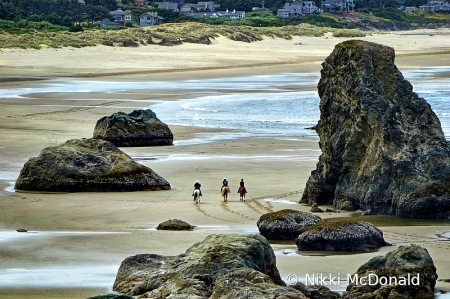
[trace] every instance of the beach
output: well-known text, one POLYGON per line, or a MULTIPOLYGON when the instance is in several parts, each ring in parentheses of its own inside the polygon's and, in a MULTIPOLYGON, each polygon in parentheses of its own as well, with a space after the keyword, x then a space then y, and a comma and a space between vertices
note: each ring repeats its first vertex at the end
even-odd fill
MULTIPOLYGON (((225 106, 231 96, 233 108, 242 97, 304 95, 315 91, 322 63, 336 44, 345 40, 328 35, 324 37, 294 37, 292 41, 268 38, 260 42, 250 43, 236 42, 220 37, 211 45, 185 44, 173 47, 149 46, 136 48, 98 47, 30 50, 4 49, 0 52, 0 203, 2 214, 0 221, 0 298, 83 298, 110 293, 119 264, 127 257, 141 253, 177 255, 212 233, 258 233, 256 222, 265 213, 286 209, 309 211, 310 207, 298 204, 307 180, 320 155, 317 135, 312 131, 304 131, 307 121, 298 124, 298 132, 285 128, 269 133, 244 127, 241 123, 205 126, 203 114, 197 119, 190 114, 190 124, 175 119, 169 124, 174 136, 175 146, 120 148, 138 162, 151 168, 170 182, 172 190, 150 192, 64 193, 13 192, 13 184, 25 162, 46 147, 58 145, 70 139, 91 137, 97 120, 118 111, 130 112, 135 109, 154 109, 164 123, 167 103, 176 105, 181 101, 195 111, 197 102, 220 99, 225 106), (156 231, 155 226, 169 219, 182 219, 197 227, 191 232, 156 231), (193 204, 191 195, 196 179, 202 183, 203 197, 200 204, 193 204), (232 192, 225 204, 220 195, 222 178, 227 178, 232 192), (245 203, 238 200, 237 188, 242 177, 249 192, 245 203), (15 233, 20 227, 30 231, 25 234, 15 233)), ((450 76, 450 42, 448 29, 373 34, 361 39, 391 46, 396 50, 396 65, 404 72, 427 68, 446 68, 431 74, 435 80, 448 80, 450 76)), ((338 213, 320 213, 321 218, 351 217, 373 222, 383 230, 386 240, 395 246, 416 243, 426 247, 434 261, 440 279, 450 279, 447 257, 450 251, 450 242, 439 234, 450 230, 448 222, 407 220, 386 216, 360 216, 358 212, 342 212, 338 213)), ((396 247, 389 246, 365 254, 340 254, 298 253, 294 242, 271 242, 277 257, 277 265, 283 280, 291 273, 302 279, 308 274, 320 272, 351 274, 372 257, 385 254, 396 247)), ((438 282, 436 290, 450 291, 449 283, 438 282)), ((246 117, 236 108, 236 120, 246 117)), ((413 84, 425 79, 411 76, 413 84)), ((345 286, 336 289, 343 292, 345 286)))

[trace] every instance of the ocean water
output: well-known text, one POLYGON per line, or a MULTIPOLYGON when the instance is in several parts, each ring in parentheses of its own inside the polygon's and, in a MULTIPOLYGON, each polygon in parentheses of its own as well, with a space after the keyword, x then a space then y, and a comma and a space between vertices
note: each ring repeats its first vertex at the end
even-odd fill
MULTIPOLYGON (((318 122, 320 116, 319 105, 320 99, 316 91, 287 92, 281 91, 277 93, 254 93, 208 96, 191 99, 186 99, 173 102, 162 102, 150 107, 158 116, 162 120, 170 125, 182 125, 204 127, 234 129, 243 130, 256 136, 297 135, 305 135, 316 136, 315 131, 304 129, 313 126, 318 122)), ((413 84, 415 92, 429 103, 440 120, 446 138, 450 139, 450 80, 444 79, 423 80, 413 84)), ((417 77, 417 73, 412 74, 417 77)))

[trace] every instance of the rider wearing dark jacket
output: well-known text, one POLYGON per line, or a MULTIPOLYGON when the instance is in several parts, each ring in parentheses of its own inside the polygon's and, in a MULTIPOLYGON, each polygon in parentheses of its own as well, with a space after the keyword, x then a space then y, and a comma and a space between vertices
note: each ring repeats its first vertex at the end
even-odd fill
MULTIPOLYGON (((200 196, 202 196, 202 193, 200 189, 201 185, 198 180, 197 180, 194 185, 194 191, 198 189, 200 192, 200 196)), ((194 194, 195 193, 191 194, 194 195, 194 194)))
POLYGON ((223 182, 223 186, 221 188, 221 192, 225 186, 228 186, 228 182, 226 178, 224 178, 223 182))
POLYGON ((244 181, 242 178, 240 182, 240 188, 239 186, 238 192, 238 194, 242 187, 243 188, 244 188, 245 190, 244 181))

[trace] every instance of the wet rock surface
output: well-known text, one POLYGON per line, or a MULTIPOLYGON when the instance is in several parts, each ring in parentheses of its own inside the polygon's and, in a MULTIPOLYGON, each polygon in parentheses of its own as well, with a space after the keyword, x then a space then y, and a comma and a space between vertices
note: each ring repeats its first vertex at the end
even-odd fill
POLYGON ((275 240, 294 240, 310 226, 322 220, 319 216, 314 215, 310 213, 288 209, 282 210, 262 215, 258 221, 257 224, 260 234, 268 239, 275 240))
POLYGON ((185 230, 189 231, 193 230, 195 226, 193 226, 186 222, 182 220, 176 219, 171 219, 169 220, 161 223, 155 228, 158 230, 185 230))
POLYGON ((134 299, 134 297, 128 295, 120 294, 109 294, 105 295, 101 295, 88 298, 86 299, 134 299))
POLYGON ((304 251, 369 251, 377 249, 381 247, 389 245, 384 239, 382 231, 376 227, 369 223, 361 221, 357 221, 337 220, 333 221, 323 221, 311 226, 295 240, 299 250, 304 251))
POLYGON ((60 192, 78 192, 127 191, 160 190, 170 190, 170 184, 151 169, 135 162, 131 158, 108 141, 93 139, 72 139, 61 145, 43 149, 38 157, 31 158, 23 167, 14 187, 21 190, 60 192))
POLYGON ((145 298, 190 298, 194 299, 221 298, 245 298, 246 294, 253 294, 258 298, 280 298, 301 299, 306 298, 301 292, 285 285, 281 278, 276 265, 274 252, 265 238, 259 235, 225 234, 208 235, 204 241, 194 244, 185 253, 178 256, 164 256, 152 254, 142 254, 126 258, 120 266, 113 289, 115 291, 145 298))
POLYGON ((297 284, 292 285, 292 287, 302 292, 307 298, 314 299, 337 299, 342 297, 339 293, 331 291, 330 289, 325 286, 317 285, 308 285, 308 286, 300 282, 295 283, 297 284))
POLYGON ((363 285, 350 282, 342 298, 347 299, 360 298, 375 299, 399 299, 404 298, 421 299, 434 298, 434 289, 437 278, 436 268, 431 257, 426 249, 416 244, 412 244, 408 246, 401 246, 397 249, 386 254, 386 255, 373 258, 359 268, 352 278, 353 280, 357 274, 358 278, 367 277, 371 274, 374 275, 371 281, 374 285, 363 285), (393 282, 387 284, 381 283, 381 277, 389 278, 394 277, 398 279, 397 285, 393 282), (415 285, 415 280, 411 280, 405 284, 401 283, 401 277, 407 280, 408 276, 416 278, 418 274, 420 279, 417 279, 417 285, 415 285), (375 276, 379 278, 380 282, 377 283, 375 276))
POLYGON ((332 53, 322 65, 321 78, 318 85, 321 115, 316 130, 320 138, 319 144, 322 151, 318 164, 308 180, 301 202, 311 204, 333 204, 337 209, 354 210, 370 210, 375 214, 386 214, 412 218, 450 218, 450 143, 445 139, 439 120, 427 102, 414 93, 412 85, 405 79, 394 63, 395 54, 392 48, 368 42, 351 40, 337 45, 332 53))
POLYGON ((106 116, 97 121, 93 136, 94 139, 100 139, 107 140, 119 147, 130 146, 150 146, 173 145, 173 135, 168 126, 160 121, 152 110, 148 109, 146 110, 135 110, 129 114, 122 112, 117 112, 110 116, 106 116))

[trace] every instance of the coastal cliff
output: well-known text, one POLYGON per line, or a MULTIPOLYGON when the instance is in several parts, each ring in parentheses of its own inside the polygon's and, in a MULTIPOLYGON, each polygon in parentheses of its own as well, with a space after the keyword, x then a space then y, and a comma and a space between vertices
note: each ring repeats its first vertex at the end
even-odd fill
POLYGON ((334 50, 322 65, 321 78, 318 85, 321 115, 316 130, 320 138, 319 145, 322 151, 318 164, 308 180, 301 202, 311 204, 332 204, 340 209, 351 210, 369 210, 373 213, 395 215, 410 218, 441 218, 446 219, 450 217, 450 143, 445 139, 439 120, 427 102, 414 93, 412 85, 405 79, 394 63, 395 54, 392 48, 364 41, 350 40, 337 45, 334 50))

